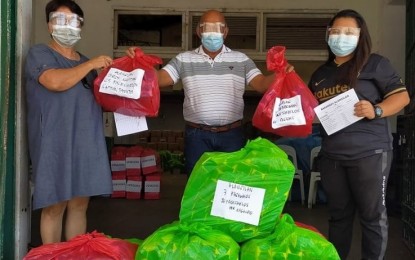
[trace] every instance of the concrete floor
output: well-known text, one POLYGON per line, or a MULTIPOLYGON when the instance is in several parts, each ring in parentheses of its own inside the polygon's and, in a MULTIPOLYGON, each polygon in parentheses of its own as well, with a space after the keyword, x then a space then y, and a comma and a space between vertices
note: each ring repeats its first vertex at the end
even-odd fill
MULTIPOLYGON (((144 239, 161 226, 172 222, 178 219, 181 199, 187 179, 186 175, 164 173, 162 177, 161 188, 161 199, 157 200, 137 200, 115 199, 100 197, 92 198, 90 204, 88 212, 88 231, 97 230, 113 237, 122 238, 135 238, 144 239)), ((311 209, 309 209, 298 202, 287 202, 284 212, 289 214, 297 221, 316 227, 322 234, 327 235, 328 228, 327 219, 328 219, 327 208, 324 204, 319 204, 311 209)), ((386 259, 397 260, 406 260, 415 259, 415 255, 409 249, 402 238, 402 222, 399 216, 390 216, 389 242, 386 255, 386 259)), ((358 221, 355 221, 354 234, 352 248, 348 259, 352 260, 356 259, 360 259, 360 233, 358 221)), ((41 244, 39 232, 39 221, 40 211, 34 211, 32 218, 32 223, 31 246, 37 246, 41 244)))

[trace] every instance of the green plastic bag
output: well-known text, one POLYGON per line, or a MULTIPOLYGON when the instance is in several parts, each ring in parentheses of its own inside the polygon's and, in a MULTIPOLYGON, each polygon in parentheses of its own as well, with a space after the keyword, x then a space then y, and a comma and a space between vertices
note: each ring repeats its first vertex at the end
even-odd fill
POLYGON ((164 260, 192 259, 217 260, 215 259, 231 260, 239 258, 239 246, 232 238, 220 231, 211 228, 200 223, 196 223, 189 225, 178 222, 173 223, 162 226, 146 239, 144 241, 137 252, 135 259, 146 260, 155 260, 159 259, 164 260))
MULTIPOLYGON (((247 143, 245 147, 238 151, 232 153, 216 152, 204 153, 195 166, 187 183, 182 200, 180 214, 180 221, 191 223, 203 222, 205 224, 222 231, 229 235, 237 242, 242 242, 255 237, 269 235, 273 230, 286 202, 293 179, 295 168, 284 152, 274 144, 266 139, 258 138, 247 143), (260 213, 258 225, 211 214, 215 194, 219 181, 239 185, 250 188, 259 188, 265 190, 263 201, 259 201, 260 213)), ((245 210, 249 211, 249 207, 244 207, 243 199, 237 210, 245 210)))
POLYGON ((241 247, 241 260, 254 260, 271 259, 278 260, 282 259, 299 260, 335 260, 340 259, 334 246, 325 238, 320 234, 310 230, 296 226, 291 216, 285 213, 281 218, 275 229, 274 233, 264 238, 253 239, 244 243, 241 247))

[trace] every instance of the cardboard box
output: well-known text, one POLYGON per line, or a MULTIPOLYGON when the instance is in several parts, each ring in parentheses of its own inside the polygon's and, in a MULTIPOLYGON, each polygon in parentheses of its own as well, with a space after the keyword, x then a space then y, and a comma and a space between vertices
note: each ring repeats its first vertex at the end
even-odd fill
POLYGON ((152 130, 150 136, 153 137, 161 137, 161 130, 152 130))
POLYGON ((176 138, 179 137, 183 137, 183 131, 174 131, 173 134, 176 138))
POLYGON ((144 175, 151 174, 157 172, 160 164, 160 159, 158 153, 153 149, 147 148, 142 151, 141 156, 141 164, 142 174, 144 175))
POLYGON ((160 199, 161 178, 161 175, 159 171, 158 173, 145 176, 144 187, 144 199, 160 199))
POLYGON ((122 146, 114 146, 111 151, 111 170, 113 173, 120 172, 124 172, 125 175, 126 165, 126 161, 125 163, 126 157, 126 147, 122 146))
POLYGON ((132 177, 127 177, 126 190, 126 198, 129 199, 139 199, 141 198, 143 182, 142 181, 142 177, 140 176, 134 176, 132 177))
POLYGON ((158 143, 157 146, 157 150, 161 151, 163 150, 167 150, 168 148, 168 143, 164 142, 160 143, 158 143))
POLYGON ((173 133, 173 131, 169 130, 162 130, 161 132, 161 136, 166 138, 172 135, 173 133))
POLYGON ((177 143, 168 143, 168 150, 172 152, 180 150, 179 149, 179 144, 177 143))
POLYGON ((126 177, 125 172, 119 172, 117 173, 113 173, 112 176, 112 180, 113 192, 111 196, 111 198, 125 198, 126 196, 126 177))
POLYGON ((141 154, 144 148, 143 148, 139 146, 132 146, 127 148, 126 153, 126 173, 127 177, 130 176, 137 176, 141 175, 141 154))

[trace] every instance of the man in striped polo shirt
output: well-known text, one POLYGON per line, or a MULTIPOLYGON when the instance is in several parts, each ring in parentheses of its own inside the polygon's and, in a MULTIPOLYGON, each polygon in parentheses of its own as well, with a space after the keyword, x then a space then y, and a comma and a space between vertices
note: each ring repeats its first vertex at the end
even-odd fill
MULTIPOLYGON (((231 50, 223 44, 229 30, 222 13, 216 10, 208 10, 202 16, 196 29, 197 34, 201 40, 201 46, 194 50, 180 53, 158 72, 158 80, 160 88, 176 84, 181 78, 184 90, 183 116, 186 122, 185 135, 185 173, 190 174, 195 164, 204 152, 218 151, 225 152, 233 152, 241 149, 246 144, 246 140, 242 125, 244 106, 243 95, 247 84, 260 93, 264 93, 273 81, 275 74, 264 76, 251 59, 243 53, 231 50)), ((134 57, 134 46, 127 50, 127 56, 134 57)), ((287 72, 293 69, 291 65, 287 65, 287 72)))

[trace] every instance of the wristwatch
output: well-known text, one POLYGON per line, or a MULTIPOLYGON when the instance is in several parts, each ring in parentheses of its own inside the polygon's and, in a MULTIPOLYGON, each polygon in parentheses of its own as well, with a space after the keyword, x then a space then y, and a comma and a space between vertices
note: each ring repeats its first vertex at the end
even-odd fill
POLYGON ((380 118, 382 116, 383 112, 382 108, 380 106, 376 105, 374 105, 375 118, 380 118))

